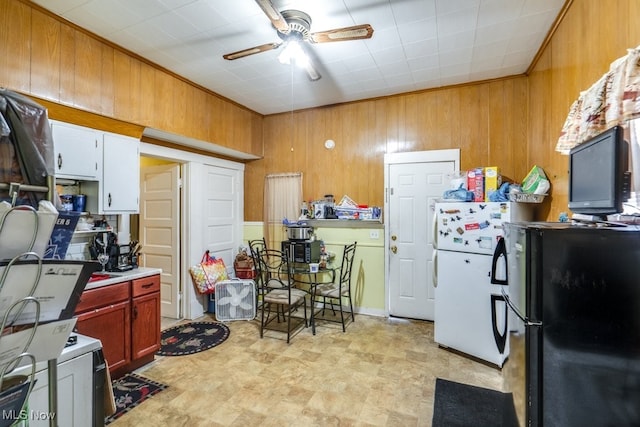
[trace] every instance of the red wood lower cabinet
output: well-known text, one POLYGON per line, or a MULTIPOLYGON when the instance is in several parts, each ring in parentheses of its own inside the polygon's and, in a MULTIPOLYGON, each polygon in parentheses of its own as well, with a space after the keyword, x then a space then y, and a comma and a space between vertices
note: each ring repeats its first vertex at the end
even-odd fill
POLYGON ((104 356, 108 363, 110 372, 126 367, 131 362, 130 325, 130 301, 126 301, 103 307, 78 315, 77 318, 76 329, 81 334, 99 339, 102 343, 104 356))
POLYGON ((161 332, 160 317, 160 275, 157 275, 144 278, 132 280, 131 335, 132 333, 132 360, 141 366, 153 360, 155 354, 160 347, 161 332))
POLYGON ((76 310, 77 321, 76 328, 79 333, 99 339, 102 343, 104 354, 112 377, 117 378, 153 360, 155 354, 160 347, 160 275, 152 276, 118 283, 84 291, 76 310))

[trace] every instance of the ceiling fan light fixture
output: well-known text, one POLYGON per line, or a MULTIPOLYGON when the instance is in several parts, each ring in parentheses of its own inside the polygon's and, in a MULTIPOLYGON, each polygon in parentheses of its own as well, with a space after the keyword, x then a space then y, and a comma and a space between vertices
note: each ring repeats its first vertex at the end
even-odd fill
POLYGON ((278 55, 278 59, 280 63, 285 64, 291 64, 293 60, 293 62, 301 68, 305 68, 309 62, 309 58, 308 57, 300 45, 297 40, 291 40, 286 42, 283 51, 278 55))

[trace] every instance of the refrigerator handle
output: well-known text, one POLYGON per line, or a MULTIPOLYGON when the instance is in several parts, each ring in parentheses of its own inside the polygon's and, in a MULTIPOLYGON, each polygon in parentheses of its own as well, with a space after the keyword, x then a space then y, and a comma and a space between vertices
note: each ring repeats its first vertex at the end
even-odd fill
POLYGON ((508 285, 508 269, 506 261, 507 257, 506 247, 505 240, 502 236, 499 236, 497 244, 493 256, 492 260, 491 279, 491 284, 508 285), (503 256, 505 268, 505 279, 503 280, 496 278, 496 273, 498 260, 503 256))
POLYGON ((438 244, 437 239, 438 241, 438 214, 436 210, 435 209, 435 204, 433 207, 432 232, 433 239, 433 249, 437 249, 438 244))
POLYGON ((504 319, 505 319, 503 331, 498 331, 497 318, 497 301, 505 301, 504 295, 499 295, 491 294, 491 312, 493 332, 494 338, 500 354, 504 354, 507 338, 507 334, 508 326, 506 321, 508 314, 508 308, 505 303, 504 310, 504 319))
POLYGON ((510 299, 504 289, 501 289, 502 296, 507 305, 515 314, 521 321, 523 321, 525 326, 542 326, 542 322, 538 321, 531 321, 521 314, 519 310, 515 305, 510 299))
POLYGON ((437 287, 437 276, 438 278, 437 269, 437 249, 434 249, 432 255, 432 283, 434 288, 437 287))

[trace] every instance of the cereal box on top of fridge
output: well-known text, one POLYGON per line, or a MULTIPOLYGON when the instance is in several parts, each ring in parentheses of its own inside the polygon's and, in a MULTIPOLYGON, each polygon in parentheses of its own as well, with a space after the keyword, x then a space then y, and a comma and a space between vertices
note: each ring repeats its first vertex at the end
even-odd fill
POLYGON ((499 190, 497 189, 501 187, 502 180, 499 168, 495 166, 491 167, 484 167, 484 177, 485 199, 487 201, 489 201, 489 193, 499 190))
POLYGON ((467 171, 467 190, 473 192, 474 196, 474 202, 480 202, 484 201, 484 183, 483 168, 475 168, 467 171))

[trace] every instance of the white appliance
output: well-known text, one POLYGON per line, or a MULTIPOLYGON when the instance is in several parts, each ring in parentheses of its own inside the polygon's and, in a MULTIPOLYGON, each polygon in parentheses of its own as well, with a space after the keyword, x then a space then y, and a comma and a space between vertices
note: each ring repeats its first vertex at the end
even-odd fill
MULTIPOLYGON (((75 344, 64 348, 57 361, 57 409, 55 419, 56 425, 72 427, 99 427, 104 426, 104 386, 106 367, 102 352, 102 346, 99 340, 78 334, 72 333, 78 339, 75 344)), ((51 420, 49 402, 49 378, 48 363, 44 361, 36 364, 35 385, 29 396, 28 409, 24 415, 28 420, 28 426, 50 426, 51 420)), ((30 367, 24 367, 15 370, 7 376, 15 374, 30 374, 30 367)))
POLYGON ((434 339, 441 346, 450 348, 501 367, 509 354, 508 329, 508 308, 500 290, 507 286, 507 269, 505 251, 503 222, 531 221, 532 212, 526 204, 509 202, 436 202, 435 244, 436 248, 436 277, 434 326, 435 330, 434 339))

